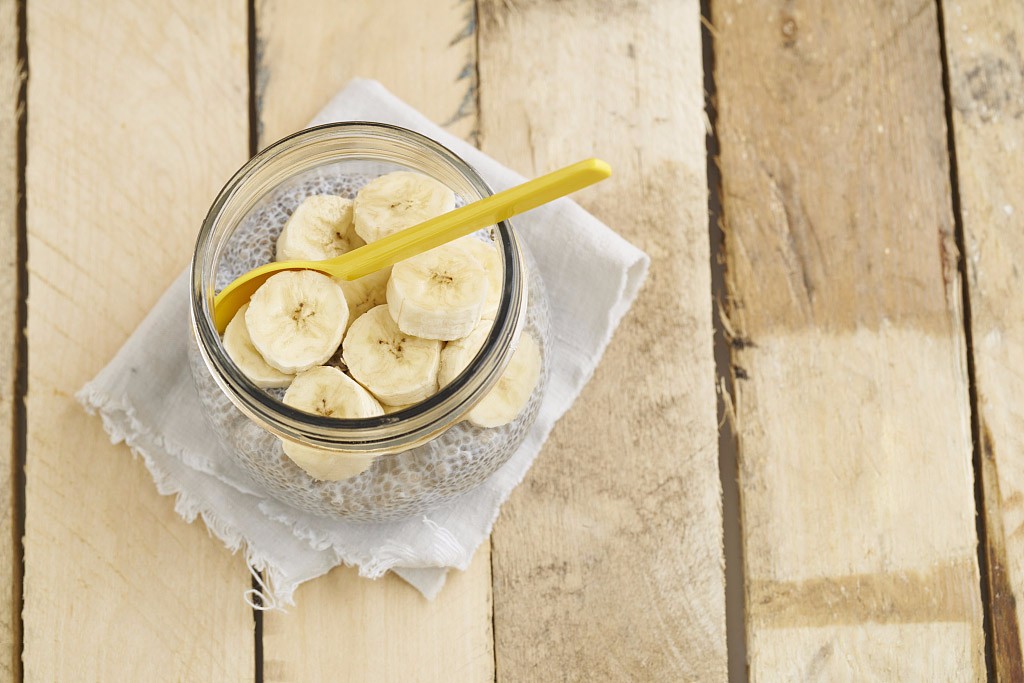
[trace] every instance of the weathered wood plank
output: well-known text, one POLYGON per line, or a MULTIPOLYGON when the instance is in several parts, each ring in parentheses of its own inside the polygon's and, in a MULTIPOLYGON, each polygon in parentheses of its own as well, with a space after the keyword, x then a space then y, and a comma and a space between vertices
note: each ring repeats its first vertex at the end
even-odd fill
POLYGON ((979 415, 990 599, 996 672, 999 680, 1018 680, 1024 667, 1020 626, 1024 611, 1024 406, 1019 402, 1024 392, 1024 270, 1019 263, 1024 256, 1024 171, 1019 164, 1024 145, 1024 5, 993 0, 970 2, 944 0, 943 9, 953 122, 970 297, 973 347, 979 415))
POLYGON ((368 681, 407 681, 470 682, 493 681, 494 662, 490 623, 490 552, 486 545, 479 550, 466 572, 452 572, 440 595, 430 602, 392 573, 377 581, 360 578, 354 568, 339 568, 301 587, 295 594, 297 606, 286 613, 268 612, 263 616, 264 678, 265 682, 328 681, 360 683, 368 681))
POLYGON ((21 558, 21 539, 16 537, 15 510, 15 487, 18 481, 14 414, 17 395, 18 338, 19 334, 17 308, 21 295, 18 284, 18 177, 20 172, 17 148, 19 131, 18 94, 21 83, 22 70, 18 57, 19 32, 16 2, 0 3, 0 300, 4 308, 0 316, 0 540, 0 584, 7 588, 0 593, 0 679, 17 680, 20 675, 20 637, 17 612, 19 607, 21 586, 18 577, 21 558))
MULTIPOLYGON (((308 0, 300 6, 278 0, 261 0, 257 3, 258 103, 261 147, 304 126, 347 81, 356 76, 377 78, 399 96, 457 134, 469 135, 476 126, 475 59, 475 24, 472 1, 433 4, 428 8, 415 0, 383 0, 379 2, 308 0)), ((301 589, 288 613, 267 613, 264 618, 265 681, 338 680, 492 681, 494 676, 489 549, 485 543, 464 575, 454 574, 432 604, 393 575, 376 582, 359 578, 354 570, 339 569, 301 589)))
POLYGON ((578 403, 559 424, 531 472, 503 510, 492 539, 498 680, 723 680, 727 672, 711 303, 704 118, 699 4, 694 0, 625 4, 600 0, 574 0, 557 3, 488 1, 481 3, 480 40, 481 137, 483 149, 529 176, 593 154, 610 161, 614 178, 577 196, 582 204, 652 256, 651 276, 578 403))
POLYGON ((261 147, 304 127, 333 95, 354 77, 374 78, 455 135, 472 138, 476 129, 476 21, 473 0, 454 0, 430 4, 409 0, 386 0, 381 2, 304 0, 299 3, 276 0, 257 0, 257 104, 261 147))
POLYGON ((730 319, 734 329, 733 360, 745 558, 748 648, 751 680, 982 680, 986 675, 976 547, 968 381, 950 183, 936 8, 932 2, 792 2, 780 5, 723 0, 713 3, 730 319))
POLYGON ((254 676, 253 616, 241 596, 251 581, 241 559, 226 552, 200 524, 185 525, 174 513, 174 500, 158 495, 142 461, 130 459, 124 446, 111 447, 98 419, 85 415, 72 394, 103 367, 188 260, 199 224, 222 183, 247 157, 246 17, 244 3, 118 1, 100 11, 90 2, 29 2, 28 7, 30 58, 27 187, 29 274, 29 385, 27 407, 27 512, 25 550, 24 667, 27 680, 252 680, 254 676))

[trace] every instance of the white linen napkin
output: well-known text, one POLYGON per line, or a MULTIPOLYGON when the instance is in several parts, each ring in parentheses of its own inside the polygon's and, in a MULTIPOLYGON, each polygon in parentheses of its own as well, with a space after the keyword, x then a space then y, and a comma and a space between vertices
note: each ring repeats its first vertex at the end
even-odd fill
MULTIPOLYGON (((591 376, 615 328, 632 303, 646 275, 649 258, 573 202, 565 198, 514 219, 514 225, 535 255, 551 304, 551 375, 539 416, 521 447, 489 480, 449 504, 405 521, 375 524, 339 522, 305 513, 263 495, 207 426, 188 368, 187 349, 190 339, 187 274, 180 275, 110 363, 77 396, 88 411, 99 413, 113 442, 125 442, 134 453, 143 457, 161 494, 176 494, 176 511, 190 523, 200 514, 209 529, 233 552, 244 546, 249 566, 264 572, 262 606, 271 608, 293 603, 294 588, 342 563, 357 566, 362 577, 377 578, 392 569, 431 600, 442 588, 448 568, 466 569, 476 549, 489 534, 501 506, 529 469, 556 421, 567 411, 591 376)), ((523 182, 523 178, 465 142, 447 133, 373 81, 356 79, 331 100, 310 125, 349 120, 385 122, 415 130, 447 146, 476 169, 495 192, 523 182)))

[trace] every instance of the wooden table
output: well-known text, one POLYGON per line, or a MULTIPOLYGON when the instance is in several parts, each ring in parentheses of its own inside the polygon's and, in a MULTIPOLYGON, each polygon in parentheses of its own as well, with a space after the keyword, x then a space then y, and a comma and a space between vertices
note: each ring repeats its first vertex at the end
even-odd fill
POLYGON ((4 678, 38 681, 462 681, 901 680, 1022 680, 1021 621, 1024 551, 1024 5, 1014 0, 713 0, 702 10, 696 0, 379 0, 131 1, 0 0, 0 370, 1 544, 0 665, 4 678), (224 180, 258 148, 302 126, 353 76, 374 77, 436 121, 528 176, 595 153, 615 167, 615 179, 579 195, 579 202, 652 256, 651 277, 579 401, 558 427, 471 566, 430 603, 393 576, 373 583, 344 568, 300 588, 288 613, 255 614, 241 599, 251 580, 246 567, 197 524, 182 523, 145 469, 78 407, 72 395, 108 361, 188 259, 200 220, 224 180))

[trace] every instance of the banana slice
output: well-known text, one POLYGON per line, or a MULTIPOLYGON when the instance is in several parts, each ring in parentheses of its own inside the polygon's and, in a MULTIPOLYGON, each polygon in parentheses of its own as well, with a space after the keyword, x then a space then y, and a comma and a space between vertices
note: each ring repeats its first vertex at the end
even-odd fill
POLYGON ((295 209, 278 238, 276 255, 277 261, 292 260, 323 260, 338 256, 366 244, 352 228, 353 220, 353 202, 346 198, 330 195, 315 195, 307 198, 295 209))
POLYGON ((487 273, 474 256, 461 244, 449 243, 400 262, 394 266, 387 288, 387 300, 390 313, 403 332, 423 338, 449 341, 468 336, 481 317, 488 291, 487 273))
MULTIPOLYGON (((296 376, 283 398, 285 404, 306 412, 326 417, 343 418, 360 418, 380 416, 385 414, 379 403, 360 385, 336 368, 322 366, 305 371, 296 376)), ((373 461, 373 456, 329 451, 281 439, 283 449, 286 455, 311 476, 318 480, 336 481, 353 477, 369 468, 373 461)))
POLYGON ((329 451, 291 442, 281 439, 283 449, 286 455, 298 466, 315 479, 325 481, 338 481, 355 477, 371 467, 375 459, 373 455, 329 451))
POLYGON ((295 377, 290 374, 282 372, 267 364, 253 344, 245 322, 245 314, 249 305, 245 304, 236 314, 226 328, 223 339, 223 344, 228 355, 245 376, 249 378, 257 386, 263 388, 280 388, 287 387, 295 377))
POLYGON ((460 245, 465 247, 478 260, 485 270, 488 284, 487 294, 481 318, 493 320, 497 313, 500 303, 502 292, 504 272, 500 256, 494 244, 481 240, 471 235, 455 241, 460 245))
POLYGON ((340 279, 336 280, 343 291, 349 310, 349 324, 372 308, 386 303, 386 294, 387 284, 391 274, 390 267, 351 281, 340 279))
POLYGON ((285 393, 283 399, 285 404, 302 411, 321 416, 343 419, 348 418, 361 418, 379 416, 384 414, 380 405, 369 392, 337 368, 328 366, 318 366, 297 375, 285 393))
POLYGON ((438 379, 440 388, 445 387, 460 374, 466 368, 482 347, 491 331, 493 320, 481 320, 468 336, 463 338, 447 343, 441 353, 438 379))
POLYGON ((452 190, 429 176, 412 172, 394 172, 376 178, 361 189, 354 200, 354 224, 356 233, 367 242, 372 242, 454 209, 456 199, 452 190))
POLYGON ((523 332, 520 338, 519 345, 513 353, 509 363, 498 382, 484 398, 470 410, 467 417, 470 423, 483 428, 498 427, 512 422, 526 406, 539 380, 541 368, 541 354, 536 342, 528 332, 523 332))
POLYGON ((441 346, 440 341, 424 339, 403 333, 391 317, 386 306, 382 305, 372 309, 354 321, 346 334, 343 346, 343 358, 353 378, 363 385, 384 405, 399 406, 422 401, 437 391, 437 376, 441 346))
POLYGON ((283 372, 296 373, 324 363, 332 356, 340 343, 348 318, 348 308, 341 289, 329 276, 309 270, 281 272, 269 278, 252 296, 244 318, 253 344, 269 365, 283 372))

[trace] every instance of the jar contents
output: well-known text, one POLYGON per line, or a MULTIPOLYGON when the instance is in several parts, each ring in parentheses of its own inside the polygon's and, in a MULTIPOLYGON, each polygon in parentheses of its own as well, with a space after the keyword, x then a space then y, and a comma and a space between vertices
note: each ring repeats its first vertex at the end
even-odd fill
POLYGON ((480 231, 444 251, 461 267, 434 279, 460 296, 435 303, 410 274, 420 268, 431 273, 440 260, 405 265, 406 275, 394 280, 394 266, 348 283, 309 271, 304 279, 282 278, 287 286, 271 288, 247 303, 219 338, 205 309, 214 295, 244 273, 277 260, 313 260, 335 257, 488 195, 488 189, 478 174, 451 153, 407 130, 373 124, 349 123, 310 129, 270 148, 228 182, 212 206, 198 239, 191 286, 193 343, 189 345, 188 360, 205 418, 216 433, 222 465, 245 477, 244 491, 265 496, 266 512, 318 545, 326 540, 295 512, 354 523, 405 519, 453 503, 503 470, 515 477, 515 457, 539 417, 554 355, 548 303, 543 280, 527 245, 506 221, 480 231), (376 367, 373 350, 359 354, 357 338, 369 346, 388 347, 388 338, 399 341, 387 375, 376 367), (485 292, 455 282, 466 277, 480 285, 479 270, 484 272, 485 292), (413 337, 429 348, 428 362, 418 358, 413 337), (411 365, 403 374, 398 355, 411 365))
MULTIPOLYGON (((501 259, 494 244, 472 234, 353 281, 336 280, 315 271, 283 271, 269 278, 231 320, 222 338, 225 351, 241 372, 254 383, 297 410, 339 420, 381 416, 414 405, 436 394, 465 370, 487 340, 500 304, 503 272, 501 259)), ((323 193, 306 196, 290 214, 278 237, 274 256, 278 261, 330 259, 456 208, 456 195, 439 181, 418 173, 401 171, 384 174, 364 184, 353 198, 323 193)), ((513 423, 530 404, 543 372, 543 357, 537 341, 527 329, 497 383, 467 414, 467 421, 478 428, 493 429, 513 423)), ((373 464, 372 456, 347 457, 282 439, 283 453, 316 480, 337 481, 354 477, 373 464)))

